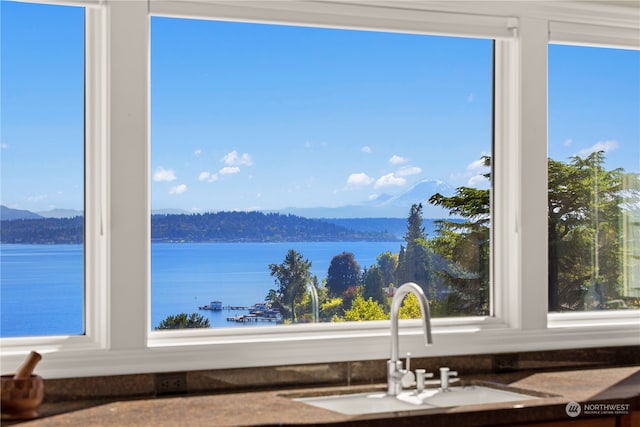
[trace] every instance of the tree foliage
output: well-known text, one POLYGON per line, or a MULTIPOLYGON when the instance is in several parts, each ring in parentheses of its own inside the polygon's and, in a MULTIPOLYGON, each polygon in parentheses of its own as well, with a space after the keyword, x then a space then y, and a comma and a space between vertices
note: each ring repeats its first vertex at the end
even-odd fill
POLYGON ((342 252, 342 253, 333 257, 330 264, 327 277, 326 286, 331 296, 340 296, 349 288, 358 286, 360 281, 361 269, 356 260, 353 253, 349 252, 342 252))
POLYGON ((25 219, 2 220, 0 223, 0 243, 28 244, 82 244, 84 240, 84 218, 80 216, 69 218, 47 218, 25 219))
POLYGON ((382 306, 371 298, 365 300, 361 295, 357 295, 353 301, 350 308, 345 310, 344 319, 348 321, 380 320, 384 320, 388 318, 388 316, 385 312, 382 306))
POLYGON ((387 297, 384 288, 384 283, 382 271, 377 265, 375 265, 363 271, 363 287, 362 294, 365 299, 371 298, 383 306, 383 307, 387 305, 387 297))
POLYGON ((284 260, 281 264, 269 264, 270 273, 275 279, 277 285, 277 289, 271 289, 267 297, 267 301, 271 302, 275 307, 279 309, 284 319, 288 319, 295 324, 296 320, 296 313, 295 308, 301 301, 306 292, 306 286, 312 280, 310 270, 312 262, 304 259, 302 255, 293 249, 290 249, 287 253, 284 260))
POLYGON ((407 232, 405 236, 406 247, 401 247, 401 251, 398 258, 398 264, 395 273, 395 277, 399 285, 406 282, 414 282, 422 287, 429 298, 433 298, 435 291, 432 279, 432 254, 427 245, 427 237, 424 231, 422 215, 422 203, 412 205, 407 222, 407 232))
POLYGON ((383 276, 383 281, 385 288, 396 282, 395 281, 394 274, 397 268, 398 264, 398 259, 399 255, 390 251, 386 251, 377 256, 377 264, 383 276))
MULTIPOLYGON (((447 209, 450 215, 463 217, 465 221, 436 220, 437 235, 428 242, 429 247, 447 261, 446 266, 437 272, 449 290, 441 303, 441 307, 447 307, 447 315, 487 315, 489 310, 490 246, 490 190, 466 187, 458 187, 454 196, 446 197, 438 193, 429 197, 429 203, 447 209)), ((483 159, 485 166, 490 166, 490 158, 486 156, 483 159)), ((485 178, 490 179, 490 175, 486 173, 485 178)))
POLYGON ((421 310, 418 298, 412 294, 407 294, 404 299, 400 307, 399 314, 399 319, 414 319, 422 317, 421 310))
POLYGON ((604 152, 595 152, 583 158, 576 156, 566 163, 549 159, 548 233, 549 237, 549 307, 550 311, 604 308, 607 300, 618 298, 621 279, 620 262, 620 208, 625 200, 623 189, 624 172, 619 169, 607 171, 604 167, 604 152))
POLYGON ((209 320, 198 313, 193 313, 189 314, 185 313, 181 313, 176 315, 170 315, 159 323, 155 330, 174 329, 203 328, 209 328, 210 324, 209 320))
POLYGON ((342 298, 338 297, 334 297, 325 300, 320 306, 319 312, 321 321, 329 322, 334 321, 341 319, 341 314, 343 311, 343 302, 342 298))

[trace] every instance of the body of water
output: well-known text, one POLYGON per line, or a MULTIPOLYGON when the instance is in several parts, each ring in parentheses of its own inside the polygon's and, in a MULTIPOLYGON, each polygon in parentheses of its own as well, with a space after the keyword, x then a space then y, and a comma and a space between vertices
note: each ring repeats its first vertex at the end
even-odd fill
MULTIPOLYGON (((241 311, 210 311, 197 308, 218 299, 226 306, 249 306, 263 301, 269 290, 277 287, 268 267, 271 263, 282 263, 289 249, 295 249, 312 263, 311 272, 321 281, 325 278, 332 258, 344 251, 352 252, 362 268, 376 264, 376 256, 385 251, 399 252, 400 242, 285 242, 278 243, 152 243, 151 260, 151 323, 153 328, 169 315, 197 312, 208 318, 213 327, 240 327, 246 324, 226 321, 228 316, 246 313, 241 311)), ((83 245, 23 245, 3 244, 0 253, 0 337, 68 334, 83 334, 84 328, 83 245)))

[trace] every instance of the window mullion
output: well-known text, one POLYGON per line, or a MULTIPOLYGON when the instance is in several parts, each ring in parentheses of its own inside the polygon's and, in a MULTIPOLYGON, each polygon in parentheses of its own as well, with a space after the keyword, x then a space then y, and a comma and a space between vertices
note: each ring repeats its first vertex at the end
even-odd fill
POLYGON ((104 11, 97 9, 86 9, 85 18, 85 187, 85 333, 93 342, 106 346, 106 330, 107 316, 106 307, 108 263, 107 254, 106 223, 107 219, 106 178, 107 165, 106 130, 106 48, 104 11))
POLYGON ((542 20, 522 19, 518 40, 497 40, 495 51, 495 93, 494 204, 494 314, 510 326, 517 328, 534 329, 546 327, 547 286, 546 191, 547 162, 546 145, 546 73, 547 49, 546 22, 542 20))
POLYGON ((109 146, 109 181, 110 243, 109 314, 109 342, 112 349, 145 348, 149 321, 148 311, 149 301, 149 262, 148 145, 149 21, 146 2, 110 2, 107 7, 108 15, 107 33, 109 48, 108 76, 109 118, 108 132, 109 146))
POLYGON ((546 328, 546 313, 548 289, 547 194, 547 63, 548 21, 541 19, 523 17, 520 21, 517 61, 518 75, 518 111, 516 136, 517 150, 516 163, 511 165, 516 184, 515 193, 515 210, 517 241, 517 279, 518 287, 516 295, 510 295, 511 304, 516 306, 511 315, 511 326, 524 329, 539 329, 546 328))

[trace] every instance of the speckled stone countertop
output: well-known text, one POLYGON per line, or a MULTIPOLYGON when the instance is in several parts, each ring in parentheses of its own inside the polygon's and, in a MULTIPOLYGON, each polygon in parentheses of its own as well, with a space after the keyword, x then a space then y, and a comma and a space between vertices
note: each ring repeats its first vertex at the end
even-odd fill
MULTIPOLYGON (((386 426, 392 421, 393 426, 425 425, 434 426, 481 426, 571 420, 564 410, 569 402, 629 405, 628 412, 640 411, 640 366, 546 372, 475 375, 462 381, 485 382, 531 392, 543 398, 519 402, 465 406, 380 414, 349 416, 318 408, 291 399, 296 396, 311 395, 316 393, 371 390, 371 386, 308 388, 268 391, 114 400, 106 401, 94 400, 45 403, 39 409, 41 417, 35 420, 20 422, 19 426, 32 427, 59 426, 158 426, 255 426, 278 425, 349 425, 386 426)), ((605 413, 579 415, 583 421, 601 422, 605 413)), ((635 412, 630 423, 639 422, 635 412)), ((3 424, 16 424, 3 417, 3 424)))

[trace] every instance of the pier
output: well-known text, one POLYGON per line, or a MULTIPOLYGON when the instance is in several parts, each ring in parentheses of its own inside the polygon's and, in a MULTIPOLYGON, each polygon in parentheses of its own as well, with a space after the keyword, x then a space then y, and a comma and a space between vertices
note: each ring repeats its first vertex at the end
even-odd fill
POLYGON ((201 310, 210 310, 219 311, 223 310, 232 311, 246 311, 251 309, 254 307, 240 306, 232 306, 230 305, 222 306, 220 302, 220 304, 214 304, 214 302, 211 302, 213 303, 203 306, 202 306, 197 307, 201 310))
POLYGON ((227 321, 232 322, 245 323, 263 321, 273 322, 277 322, 278 319, 276 317, 272 317, 258 316, 254 314, 248 314, 246 315, 239 315, 231 316, 227 317, 227 321))
POLYGON ((220 311, 224 310, 231 311, 240 311, 249 312, 246 314, 236 314, 225 318, 229 322, 246 323, 255 322, 272 322, 276 323, 282 320, 279 311, 276 309, 272 309, 270 304, 266 303, 257 303, 251 306, 241 306, 225 305, 223 306, 221 301, 212 301, 211 304, 199 307, 200 310, 207 310, 220 311))

